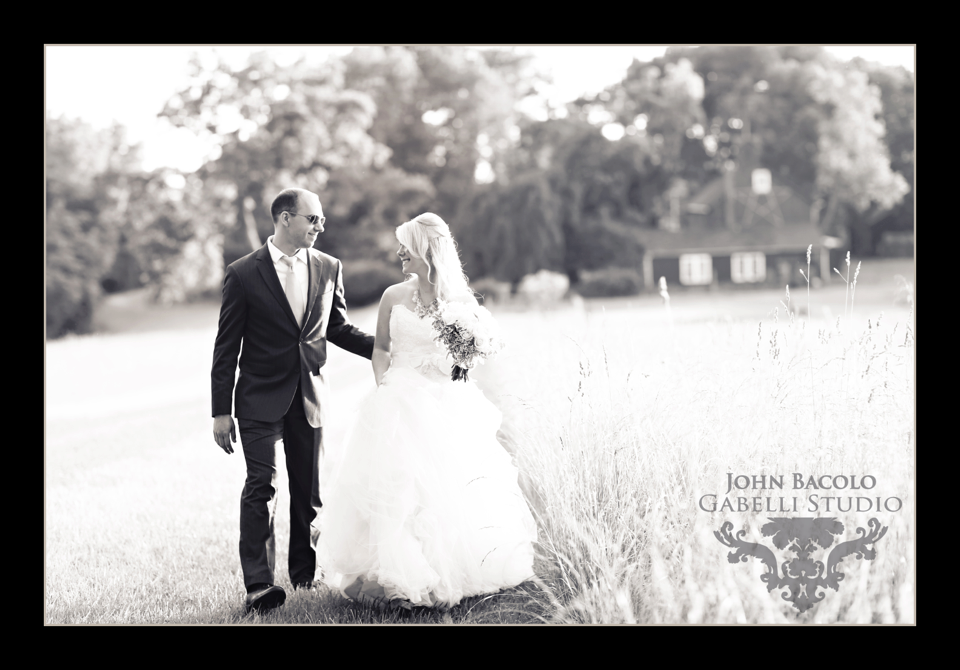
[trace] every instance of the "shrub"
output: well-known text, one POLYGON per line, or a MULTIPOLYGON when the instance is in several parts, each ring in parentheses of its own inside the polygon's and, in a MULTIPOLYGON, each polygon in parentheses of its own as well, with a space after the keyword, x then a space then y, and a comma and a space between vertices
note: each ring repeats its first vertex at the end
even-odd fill
POLYGON ((72 333, 84 334, 91 331, 94 306, 100 294, 99 288, 94 281, 86 281, 68 276, 57 268, 49 268, 47 274, 46 299, 46 339, 51 340, 72 333))
POLYGON ((380 261, 372 260, 344 260, 343 265, 343 275, 345 298, 349 307, 360 307, 375 303, 379 301, 385 289, 392 285, 403 281, 403 275, 397 267, 380 261))
POLYGON ((517 295, 531 302, 538 303, 549 303, 561 300, 567 293, 569 289, 569 279, 566 275, 542 269, 536 273, 524 276, 517 288, 517 295))
POLYGON ((69 211, 61 199, 53 203, 48 211, 46 257, 46 338, 50 340, 72 333, 83 334, 91 331, 94 308, 102 293, 98 279, 112 262, 116 247, 115 235, 96 215, 86 211, 69 211))
POLYGON ((97 131, 83 122, 61 119, 47 120, 46 193, 46 338, 52 339, 71 333, 90 332, 94 308, 101 295, 100 279, 112 264, 118 247, 117 186, 126 167, 119 151, 119 137, 114 130, 97 131))
POLYGON ((583 271, 580 275, 580 281, 576 288, 577 292, 584 297, 611 297, 637 295, 643 288, 643 280, 640 274, 630 268, 608 268, 603 270, 593 271, 583 271))
POLYGON ((477 294, 481 304, 488 305, 492 303, 502 303, 507 302, 511 299, 512 289, 510 282, 500 281, 493 278, 487 277, 470 283, 470 288, 477 294))

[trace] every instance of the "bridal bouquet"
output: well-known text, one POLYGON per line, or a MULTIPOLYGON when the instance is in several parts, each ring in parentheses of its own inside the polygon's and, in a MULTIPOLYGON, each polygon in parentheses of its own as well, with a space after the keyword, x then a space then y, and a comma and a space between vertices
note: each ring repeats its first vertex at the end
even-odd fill
POLYGON ((502 350, 505 344, 501 337, 496 323, 490 312, 484 307, 457 302, 444 302, 435 315, 433 325, 438 334, 435 338, 436 346, 445 346, 449 355, 455 362, 451 375, 453 381, 468 381, 468 371, 486 359, 494 356, 502 350))

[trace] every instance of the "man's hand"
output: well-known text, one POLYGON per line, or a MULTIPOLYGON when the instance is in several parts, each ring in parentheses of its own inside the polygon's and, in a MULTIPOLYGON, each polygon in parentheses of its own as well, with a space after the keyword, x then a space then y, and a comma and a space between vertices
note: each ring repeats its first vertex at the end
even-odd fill
POLYGON ((228 454, 232 454, 234 450, 230 442, 236 443, 236 434, 233 420, 230 415, 219 415, 214 418, 214 425, 213 430, 216 443, 228 454))

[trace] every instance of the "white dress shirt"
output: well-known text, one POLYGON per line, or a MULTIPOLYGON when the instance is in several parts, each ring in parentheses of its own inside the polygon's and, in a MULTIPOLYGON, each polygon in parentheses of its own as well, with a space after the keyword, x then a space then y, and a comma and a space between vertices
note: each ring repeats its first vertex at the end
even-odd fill
MULTIPOLYGON (((293 268, 301 294, 302 304, 307 306, 307 300, 309 280, 308 265, 308 254, 306 248, 300 248, 292 258, 296 259, 293 268)), ((272 243, 275 236, 270 236, 267 241, 269 251, 280 282, 281 287, 285 287, 290 267, 280 259, 286 255, 272 243)))

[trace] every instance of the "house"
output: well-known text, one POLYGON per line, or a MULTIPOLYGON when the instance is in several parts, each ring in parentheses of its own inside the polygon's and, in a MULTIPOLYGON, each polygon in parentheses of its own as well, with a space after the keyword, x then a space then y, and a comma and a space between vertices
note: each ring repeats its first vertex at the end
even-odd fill
POLYGON ((829 273, 842 256, 842 240, 822 235, 816 223, 817 214, 801 189, 779 180, 757 162, 758 146, 749 144, 741 147, 736 161, 727 160, 723 174, 691 198, 684 200, 676 195, 671 200, 671 214, 662 220, 658 229, 639 231, 645 250, 642 265, 645 288, 655 290, 660 277, 664 277, 669 285, 694 286, 712 285, 743 286, 781 286, 806 284, 799 271, 807 272, 807 249, 812 245, 810 275, 829 282, 829 273))

